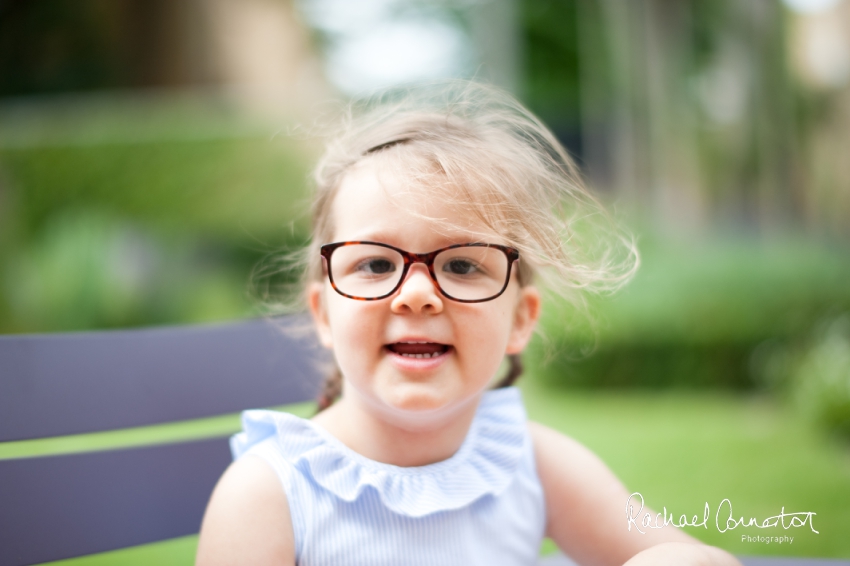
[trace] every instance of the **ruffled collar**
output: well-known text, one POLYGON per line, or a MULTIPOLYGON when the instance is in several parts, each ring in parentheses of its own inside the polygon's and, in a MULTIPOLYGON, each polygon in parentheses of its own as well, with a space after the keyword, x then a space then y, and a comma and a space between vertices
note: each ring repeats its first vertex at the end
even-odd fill
POLYGON ((353 502, 367 489, 374 489, 386 507, 402 515, 419 517, 442 511, 459 509, 486 495, 500 495, 511 482, 520 463, 526 438, 526 416, 519 391, 515 386, 484 392, 468 434, 459 450, 447 460, 419 467, 400 467, 371 460, 353 451, 325 430, 311 421, 286 413, 264 410, 245 411, 242 416, 243 431, 231 438, 232 451, 236 459, 256 444, 273 436, 283 457, 300 472, 310 477, 320 486, 346 501, 353 502))

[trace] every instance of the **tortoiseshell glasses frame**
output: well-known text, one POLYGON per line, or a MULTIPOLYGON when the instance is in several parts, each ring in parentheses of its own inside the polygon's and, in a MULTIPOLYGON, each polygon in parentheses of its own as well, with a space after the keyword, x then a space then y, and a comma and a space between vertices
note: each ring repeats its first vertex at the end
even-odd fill
POLYGON ((519 260, 519 251, 514 248, 495 244, 479 243, 454 244, 431 252, 420 254, 409 252, 387 244, 373 241, 345 241, 325 244, 320 247, 320 252, 324 262, 324 267, 332 287, 338 294, 354 300, 369 301, 379 300, 389 297, 399 289, 405 280, 410 267, 413 263, 422 263, 426 265, 429 274, 436 287, 443 296, 451 300, 463 303, 476 303, 485 302, 495 299, 504 293, 510 281, 511 272, 514 262, 519 260), (501 251, 505 255, 507 262, 507 267, 504 281, 500 290, 496 293, 488 297, 477 299, 462 299, 452 296, 443 289, 434 270, 434 259, 441 253, 445 251, 464 247, 483 247, 501 251), (333 271, 331 258, 335 250, 347 246, 362 245, 383 247, 395 251, 403 258, 404 264, 398 281, 391 291, 375 297, 364 297, 348 294, 339 289, 333 278, 333 271))

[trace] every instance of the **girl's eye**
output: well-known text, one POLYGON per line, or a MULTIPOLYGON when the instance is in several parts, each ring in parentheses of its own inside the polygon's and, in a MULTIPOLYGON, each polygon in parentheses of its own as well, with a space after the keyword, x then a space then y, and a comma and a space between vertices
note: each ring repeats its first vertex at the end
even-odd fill
POLYGON ((469 260, 460 258, 456 258, 445 263, 442 270, 454 275, 470 275, 479 271, 477 264, 469 260))
POLYGON ((360 262, 357 266, 356 270, 371 274, 386 274, 396 270, 393 262, 384 258, 372 258, 360 262))

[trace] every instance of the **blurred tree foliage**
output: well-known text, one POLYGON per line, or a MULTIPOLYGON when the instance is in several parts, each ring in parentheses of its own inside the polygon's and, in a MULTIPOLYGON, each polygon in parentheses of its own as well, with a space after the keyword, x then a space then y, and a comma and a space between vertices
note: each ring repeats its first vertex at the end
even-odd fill
MULTIPOLYGON (((796 229, 847 241, 850 200, 846 191, 847 165, 832 149, 840 138, 846 143, 850 85, 812 86, 799 62, 813 48, 795 31, 807 17, 790 13, 780 2, 720 0, 562 0, 523 0, 521 4, 526 79, 521 92, 532 109, 547 121, 578 157, 592 187, 646 212, 657 222, 682 232, 695 233, 717 227, 768 235, 796 229)), ((850 7, 829 16, 844 23, 846 38, 850 42, 850 7)))
POLYGON ((105 28, 93 17, 92 3, 55 0, 32 2, 17 0, 0 1, 0 96, 19 95, 110 87, 121 81, 116 75, 116 67, 111 60, 114 56, 105 28))
POLYGON ((219 78, 209 58, 213 56, 201 47, 205 32, 197 3, 180 0, 0 0, 0 96, 14 96, 49 93, 90 91, 102 89, 161 87, 177 87, 212 83, 219 78))
POLYGON ((525 79, 522 85, 522 93, 524 100, 553 130, 564 143, 576 154, 581 154, 579 131, 581 127, 578 19, 578 9, 576 1, 526 0, 521 3, 520 24, 523 30, 524 68, 525 79))

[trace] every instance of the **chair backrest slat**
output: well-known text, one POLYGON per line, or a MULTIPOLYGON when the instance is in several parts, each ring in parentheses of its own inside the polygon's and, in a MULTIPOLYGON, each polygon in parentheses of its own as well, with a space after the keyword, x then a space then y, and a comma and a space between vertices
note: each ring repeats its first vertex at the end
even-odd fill
POLYGON ((303 324, 303 318, 283 321, 256 320, 220 325, 48 335, 0 336, 0 442, 110 430, 224 414, 251 408, 291 403, 312 399, 318 387, 316 361, 323 356, 312 337, 296 340, 281 330, 281 325, 303 324))
MULTIPOLYGON (((255 408, 306 401, 314 398, 320 382, 317 373, 325 355, 308 332, 299 340, 282 327, 304 324, 304 319, 290 318, 275 321, 257 320, 217 325, 66 334, 0 337, 0 442, 119 429, 212 416, 255 408)), ((231 460, 227 437, 152 446, 83 453, 0 460, 0 566, 36 563, 122 548, 197 533, 212 488, 231 460)))
POLYGON ((141 448, 16 460, 0 460, 0 566, 14 566, 38 563, 132 546, 197 533, 207 501, 217 480, 231 460, 226 437, 208 440, 141 448))

